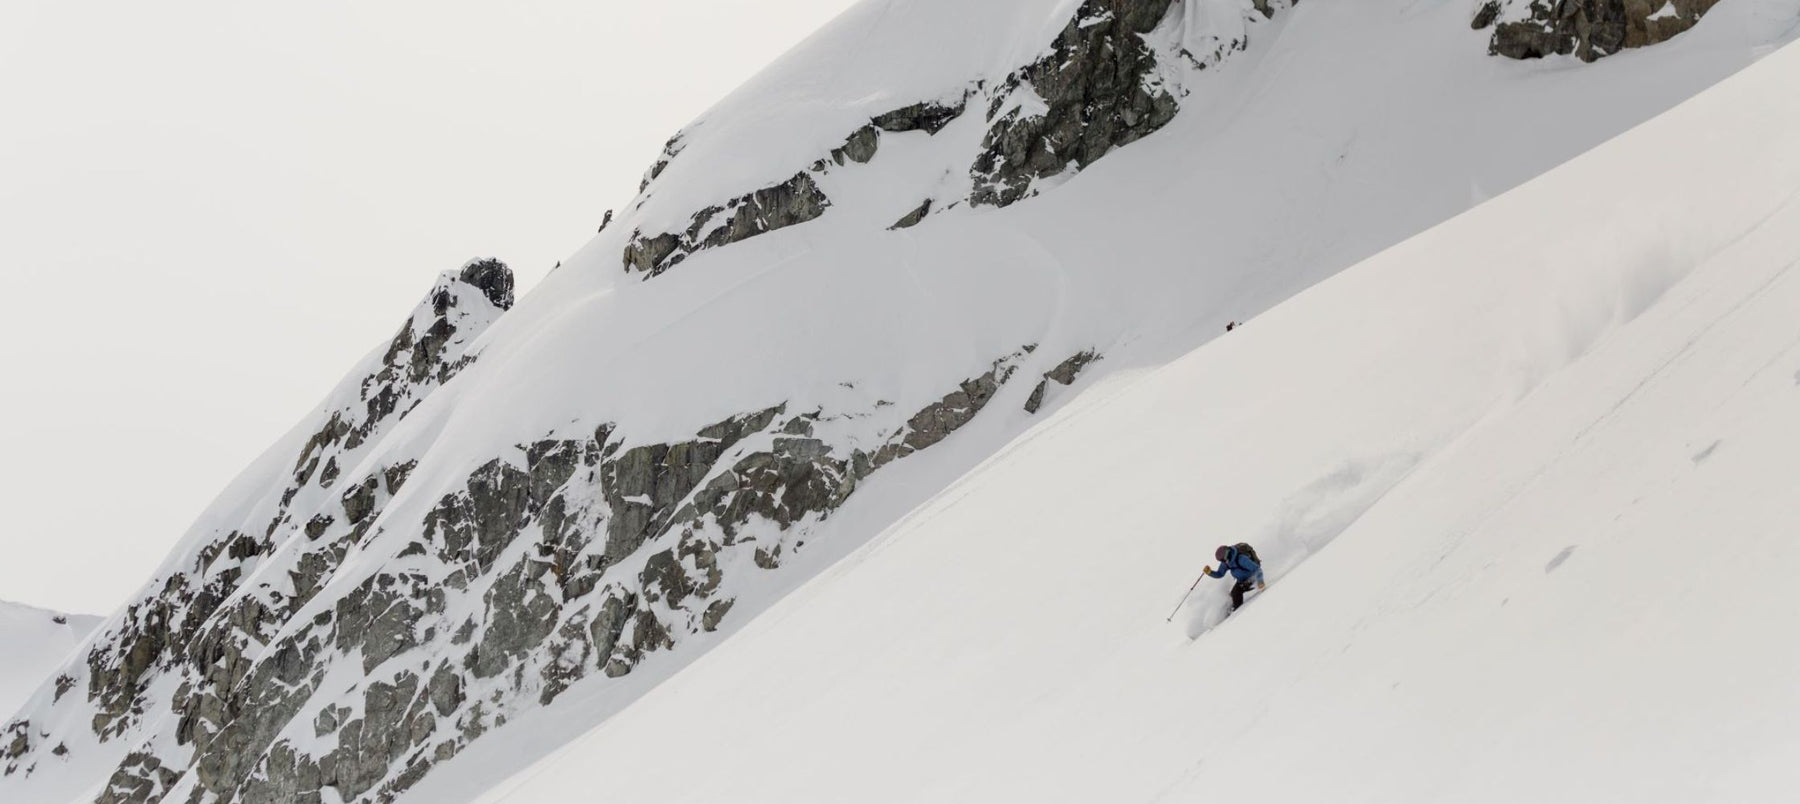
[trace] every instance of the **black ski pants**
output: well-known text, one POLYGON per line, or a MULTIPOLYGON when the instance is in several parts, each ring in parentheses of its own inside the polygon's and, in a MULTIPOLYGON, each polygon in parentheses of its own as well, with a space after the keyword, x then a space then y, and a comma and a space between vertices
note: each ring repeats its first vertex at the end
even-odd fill
POLYGON ((1230 594, 1233 605, 1233 610, 1235 610, 1243 605, 1245 594, 1254 588, 1254 581, 1250 579, 1238 580, 1231 590, 1230 594))

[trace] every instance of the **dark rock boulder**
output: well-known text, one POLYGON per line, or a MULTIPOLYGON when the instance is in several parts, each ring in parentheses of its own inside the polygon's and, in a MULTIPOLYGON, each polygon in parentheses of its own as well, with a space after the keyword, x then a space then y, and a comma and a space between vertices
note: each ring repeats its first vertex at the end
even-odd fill
POLYGON ((895 222, 889 229, 894 230, 909 228, 922 222, 931 213, 933 205, 932 199, 925 199, 919 206, 895 222))
POLYGON ((475 287, 499 310, 509 310, 514 302, 514 277, 511 269, 498 259, 484 258, 470 261, 459 272, 458 279, 475 287))

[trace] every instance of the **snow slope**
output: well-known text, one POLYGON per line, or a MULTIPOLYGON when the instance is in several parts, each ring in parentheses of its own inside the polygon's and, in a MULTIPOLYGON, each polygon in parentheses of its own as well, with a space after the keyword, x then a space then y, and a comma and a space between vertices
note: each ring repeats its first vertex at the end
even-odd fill
POLYGON ((49 681, 51 674, 100 622, 100 617, 85 615, 68 615, 0 600, 0 655, 6 658, 0 665, 0 712, 10 714, 42 684, 49 681))
POLYGON ((569 800, 599 788, 620 801, 1766 801, 1790 799, 1800 776, 1800 643, 1792 580, 1800 565, 1792 530, 1800 509, 1800 85, 1800 49, 1788 48, 1635 130, 1481 207, 1383 252, 1157 371, 1109 379, 559 755, 500 790, 489 801, 569 800), (1256 542, 1276 579, 1261 599, 1209 631, 1225 584, 1207 583, 1173 626, 1163 618, 1217 542, 1256 542))
MULTIPOLYGON (((1568 58, 1522 63, 1487 56, 1489 34, 1469 28, 1475 2, 1270 3, 1270 18, 1240 0, 995 0, 976 10, 949 0, 863 2, 676 137, 633 201, 596 238, 515 305, 505 267, 477 262, 443 277, 402 328, 209 508, 144 590, 62 669, 89 695, 56 697, 42 689, 6 728, 28 738, 0 745, 0 797, 10 801, 468 800, 618 712, 975 467, 1069 404, 1108 394, 1218 336, 1227 320, 1251 320, 1227 345, 1258 342, 1271 320, 1254 316, 1369 255, 1523 181, 1684 99, 1795 36, 1798 0, 1731 0, 1672 41, 1586 65, 1568 58), (1018 138, 1051 146, 1028 152, 1017 204, 975 206, 984 182, 1019 165, 994 151, 1018 138), (1068 142, 1031 126, 1055 112, 1099 161, 1065 162, 1068 142), (1134 129, 1179 96, 1180 112, 1158 130, 1134 129), (1143 74, 1109 90, 1102 79, 1128 67, 1143 74), (1120 15, 1168 12, 1127 30, 1120 15), (912 228, 889 228, 933 201, 912 228)), ((1450 404, 1409 442, 1327 429, 1358 409, 1282 422, 1283 431, 1339 434, 1283 453, 1244 439, 1239 461, 1307 475, 1291 484, 1227 484, 1240 520, 1195 506, 1191 522, 1241 537, 1291 495, 1292 545, 1323 541, 1476 415, 1450 404)), ((1136 433, 1137 455, 1097 453, 1075 476, 1113 472, 1198 505, 1195 479, 1158 445, 1162 425, 1136 433)), ((1234 391, 1235 408, 1215 416, 1183 396, 1157 423, 1273 422, 1294 409, 1234 391)), ((1050 483, 1062 498, 1094 506, 1088 530, 1118 538, 1139 514, 1130 495, 1050 483)), ((990 543, 962 533, 910 584, 958 584, 990 543)), ((1498 394, 1533 388, 1566 345, 1523 340, 1498 394)), ((1646 178, 1679 175, 1689 154, 1665 149, 1635 165, 1646 178)), ((1286 372, 1283 360, 1263 360, 1224 377, 1241 384, 1286 372)), ((1186 588, 1150 574, 1190 572, 1188 554, 1144 574, 1145 589, 1186 588)), ((1558 205, 1564 227, 1599 231, 1593 209, 1558 205)), ((1428 297, 1424 288, 1394 283, 1366 307, 1428 297)), ((1004 541, 1020 567, 1050 559, 1004 541)), ((1350 349, 1345 333, 1313 331, 1320 344, 1350 349)), ((1350 365, 1330 364, 1314 381, 1353 377, 1350 365)), ((1016 523, 994 520, 980 536, 1006 537, 1016 523)), ((799 645, 800 656, 836 650, 825 640, 799 645)), ((1446 277, 1469 255, 1440 254, 1446 277)), ((1098 584, 1115 606, 1136 599, 1098 584)), ((868 660, 913 662, 884 648, 868 660)), ((619 726, 612 747, 636 756, 619 726)))

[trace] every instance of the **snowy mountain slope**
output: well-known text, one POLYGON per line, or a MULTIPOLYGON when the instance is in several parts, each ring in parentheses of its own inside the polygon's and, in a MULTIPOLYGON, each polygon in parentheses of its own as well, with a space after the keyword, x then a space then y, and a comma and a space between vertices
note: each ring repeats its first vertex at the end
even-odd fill
POLYGON ((71 615, 0 601, 0 654, 7 658, 0 666, 0 711, 11 713, 59 667, 68 655, 99 623, 102 618, 86 615, 71 615))
MULTIPOLYGON (((445 276, 396 337, 353 371, 323 406, 225 492, 140 595, 65 672, 86 694, 56 698, 41 689, 10 727, 28 738, 0 749, 0 794, 10 800, 466 800, 609 716, 1090 387, 1165 362, 1350 263, 1517 183, 1697 91, 1794 35, 1794 0, 1733 0, 1666 44, 1584 65, 1567 58, 1525 64, 1491 57, 1470 3, 1246 4, 1232 0, 955 3, 913 0, 863 3, 673 139, 637 196, 596 239, 511 309, 510 274, 487 262, 445 276)), ((1642 165, 1651 174, 1680 164, 1673 153, 1642 165)), ((1404 461, 1373 465, 1380 478, 1402 471, 1404 461)))
POLYGON ((489 801, 561 801, 596 788, 622 800, 769 801, 1767 801, 1789 799, 1800 771, 1791 725, 1800 709, 1792 584, 1800 555, 1790 535, 1800 504, 1793 480, 1800 425, 1800 50, 1789 47, 1663 116, 1483 206, 1397 246, 1275 308, 1247 327, 1151 373, 1106 381, 553 759, 499 790, 489 801), (1256 543, 1275 581, 1240 614, 1212 628, 1226 583, 1208 582, 1173 626, 1163 616, 1218 542, 1256 543))

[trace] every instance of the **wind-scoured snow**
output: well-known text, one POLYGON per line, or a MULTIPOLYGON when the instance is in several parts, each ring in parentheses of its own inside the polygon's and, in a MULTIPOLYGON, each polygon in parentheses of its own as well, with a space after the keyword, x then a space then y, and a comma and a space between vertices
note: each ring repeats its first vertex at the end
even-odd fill
POLYGON ((70 615, 8 602, 0 601, 0 666, 0 713, 11 714, 40 686, 52 682, 51 675, 100 622, 101 617, 86 615, 70 615))
POLYGON ((1799 781, 1800 648, 1791 579, 1799 571, 1800 311, 1800 51, 1789 47, 1655 120, 1487 204, 1373 257, 1161 369, 1107 380, 563 752, 500 789, 488 801, 531 802, 591 796, 656 801, 1786 801, 1799 781), (1272 584, 1241 613, 1208 630, 1227 584, 1208 580, 1171 625, 1163 617, 1219 543, 1252 541, 1271 567, 1272 584))

